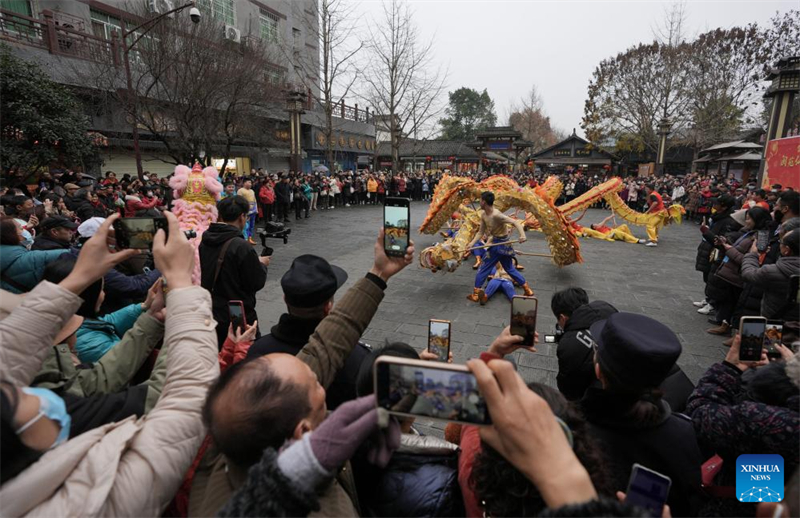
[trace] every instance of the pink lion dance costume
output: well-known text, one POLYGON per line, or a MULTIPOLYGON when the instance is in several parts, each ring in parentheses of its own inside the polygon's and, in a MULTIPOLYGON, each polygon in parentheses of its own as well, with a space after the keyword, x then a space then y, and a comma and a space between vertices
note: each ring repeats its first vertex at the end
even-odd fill
POLYGON ((172 211, 180 222, 181 231, 192 230, 196 231, 196 237, 190 240, 195 251, 195 259, 193 277, 194 284, 200 285, 201 273, 199 255, 199 245, 204 231, 213 223, 217 221, 218 214, 216 205, 223 187, 217 179, 218 173, 214 167, 207 167, 203 170, 198 162, 192 169, 184 165, 176 166, 174 174, 168 183, 173 190, 175 199, 172 205, 172 211))

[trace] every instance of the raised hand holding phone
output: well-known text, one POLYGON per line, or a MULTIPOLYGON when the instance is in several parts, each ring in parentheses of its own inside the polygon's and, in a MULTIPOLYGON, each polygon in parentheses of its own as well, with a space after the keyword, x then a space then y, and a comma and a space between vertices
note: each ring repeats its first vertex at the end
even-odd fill
POLYGON ((386 255, 384 248, 384 229, 380 228, 379 235, 374 248, 375 258, 373 266, 369 272, 381 278, 385 283, 390 278, 395 275, 407 266, 413 261, 413 255, 415 250, 413 241, 409 240, 409 244, 405 251, 405 255, 401 257, 390 257, 386 255))
MULTIPOLYGON (((506 326, 498 337, 493 342, 487 351, 500 357, 504 357, 520 349, 524 349, 531 352, 537 352, 536 348, 532 345, 524 345, 524 337, 511 333, 511 326, 506 326)), ((534 343, 538 343, 539 337, 538 332, 534 332, 534 343)))

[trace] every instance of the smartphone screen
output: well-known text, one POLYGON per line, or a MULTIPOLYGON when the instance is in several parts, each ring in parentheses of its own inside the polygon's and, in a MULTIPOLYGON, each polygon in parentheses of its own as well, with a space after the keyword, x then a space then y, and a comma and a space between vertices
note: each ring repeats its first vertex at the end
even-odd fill
POLYGON ((117 246, 121 249, 151 249, 156 231, 160 228, 166 228, 166 218, 121 218, 114 221, 115 237, 117 246))
POLYGON ((757 232, 756 243, 757 249, 759 252, 763 252, 767 249, 769 242, 769 231, 765 230, 760 230, 757 232))
POLYGON ((512 335, 522 336, 524 339, 522 345, 534 345, 534 335, 536 327, 536 321, 538 304, 538 300, 534 297, 526 297, 516 296, 512 299, 511 310, 511 318, 510 331, 512 335))
POLYGON ((739 356, 740 361, 759 361, 761 358, 761 353, 764 342, 764 338, 766 327, 766 319, 759 317, 742 317, 740 326, 741 342, 739 356))
POLYGON ((400 257, 404 256, 409 243, 410 215, 409 203, 408 199, 402 198, 387 198, 384 208, 384 249, 387 255, 392 256, 400 257))
POLYGON ((431 418, 477 425, 489 424, 490 420, 485 401, 479 392, 475 377, 465 366, 390 357, 379 357, 375 363, 375 391, 377 396, 378 406, 396 414, 431 418))
POLYGON ((666 503, 671 485, 671 478, 637 464, 633 464, 631 476, 626 493, 625 501, 645 509, 651 517, 660 518, 662 515, 664 503, 666 503))
POLYGON ((429 324, 429 330, 428 351, 437 355, 437 360, 443 362, 447 362, 449 357, 450 343, 450 329, 451 323, 447 321, 430 319, 429 324))
POLYGON ((779 351, 775 346, 782 343, 782 335, 783 327, 782 323, 767 322, 765 326, 764 341, 764 347, 769 358, 780 358, 781 356, 779 351))
POLYGON ((244 312, 243 301, 229 301, 229 311, 230 321, 232 325, 234 330, 238 329, 243 332, 246 326, 246 318, 244 312))
POLYGON ((555 335, 545 335, 545 343, 554 343, 556 342, 555 337, 555 335))

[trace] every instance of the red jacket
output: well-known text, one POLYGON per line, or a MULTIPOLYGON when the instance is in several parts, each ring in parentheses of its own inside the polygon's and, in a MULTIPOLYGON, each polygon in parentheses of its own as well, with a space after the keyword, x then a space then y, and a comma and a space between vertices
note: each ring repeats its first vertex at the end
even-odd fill
POLYGON ((143 201, 138 196, 128 195, 126 198, 124 217, 135 217, 138 211, 150 209, 156 207, 159 203, 159 198, 153 198, 149 201, 143 201))

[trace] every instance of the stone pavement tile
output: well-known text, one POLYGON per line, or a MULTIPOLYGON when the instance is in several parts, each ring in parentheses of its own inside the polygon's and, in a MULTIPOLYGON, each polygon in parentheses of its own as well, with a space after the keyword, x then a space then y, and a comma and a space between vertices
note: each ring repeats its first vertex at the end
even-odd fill
POLYGON ((558 362, 556 357, 552 356, 548 356, 536 353, 532 353, 520 352, 517 362, 522 366, 553 371, 558 371, 558 362))
MULTIPOLYGON (((702 276, 693 269, 699 237, 698 226, 690 222, 663 228, 658 248, 581 239, 581 249, 585 263, 558 268, 544 258, 520 257, 526 268, 523 274, 535 290, 540 301, 538 328, 541 336, 552 333, 556 321, 549 309, 550 298, 555 291, 572 286, 584 287, 592 300, 605 300, 621 310, 644 313, 664 323, 680 335, 684 352, 679 362, 693 381, 697 381, 707 367, 724 358, 726 349, 720 345, 721 339, 706 334, 707 317, 697 314, 690 301, 703 299, 702 276)), ((373 345, 382 345, 385 339, 406 341, 420 350, 426 346, 427 320, 432 317, 453 321, 453 351, 457 361, 478 356, 509 321, 510 306, 502 295, 496 295, 485 307, 468 301, 464 298, 472 291, 475 273, 466 262, 453 273, 432 273, 419 267, 416 262, 389 282, 385 298, 363 338, 373 345)), ((287 246, 274 239, 267 241, 275 250, 266 287, 256 296, 261 332, 266 333, 285 309, 279 281, 296 256, 309 252, 323 257, 348 271, 349 281, 339 291, 337 299, 370 269, 372 261, 374 241, 382 220, 381 207, 353 207, 311 214, 310 219, 287 224, 293 230, 287 246)), ((525 366, 534 363, 520 354, 520 371, 527 381, 540 380, 554 386, 555 373, 547 368, 554 360, 555 346, 539 343, 537 354, 551 359, 536 359, 542 366, 525 366)), ((528 232, 529 239, 520 250, 542 252, 548 248, 542 233, 528 232)), ((420 235, 415 228, 411 235, 418 250, 442 240, 439 236, 420 235)), ((412 202, 411 222, 416 226, 424 217, 428 207, 426 203, 412 202)), ((607 215, 607 211, 588 210, 586 222, 599 221, 607 215)), ((644 237, 644 229, 631 226, 635 236, 644 237)))

